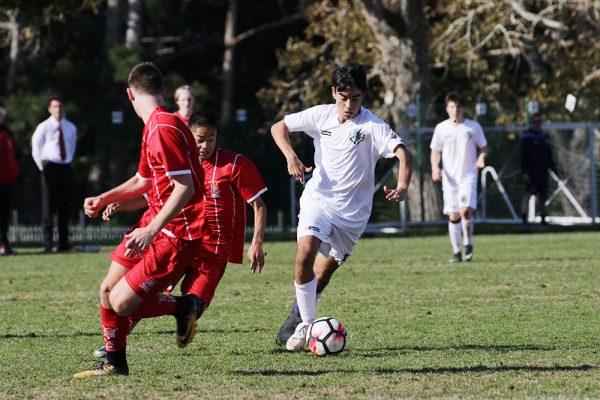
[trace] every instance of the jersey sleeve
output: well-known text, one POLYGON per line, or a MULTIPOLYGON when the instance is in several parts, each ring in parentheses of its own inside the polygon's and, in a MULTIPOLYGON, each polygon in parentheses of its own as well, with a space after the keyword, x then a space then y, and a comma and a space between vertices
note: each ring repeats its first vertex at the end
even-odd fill
POLYGON ((439 124, 435 127, 434 131, 430 145, 430 149, 437 151, 442 151, 442 143, 440 139, 441 134, 440 133, 441 129, 439 124))
POLYGON ((157 130, 150 138, 148 142, 148 149, 163 165, 166 175, 170 177, 177 175, 192 174, 189 146, 185 134, 174 127, 164 126, 160 126, 157 130))
POLYGON ((231 182, 245 201, 249 203, 253 201, 263 193, 267 191, 266 185, 255 164, 247 157, 243 155, 238 155, 236 159, 234 167, 232 171, 231 182))
POLYGON ((391 129, 388 124, 382 122, 377 123, 373 123, 373 135, 374 143, 377 153, 380 158, 389 158, 394 156, 394 150, 400 145, 404 144, 400 136, 391 129))
POLYGON ((287 115, 284 118, 284 123, 290 132, 298 132, 302 131, 314 138, 319 136, 319 120, 322 115, 322 112, 326 106, 321 105, 319 106, 315 106, 300 112, 287 115))
POLYGON ((475 125, 475 132, 474 139, 476 144, 478 148, 482 148, 486 146, 487 146, 487 141, 482 128, 480 124, 476 122, 475 125))

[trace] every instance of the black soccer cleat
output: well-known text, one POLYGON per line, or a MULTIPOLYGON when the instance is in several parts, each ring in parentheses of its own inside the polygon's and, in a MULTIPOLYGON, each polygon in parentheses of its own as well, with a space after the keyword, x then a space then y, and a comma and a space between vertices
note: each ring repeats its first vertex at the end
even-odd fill
POLYGON ((452 258, 448 261, 451 263, 458 263, 463 261, 462 256, 463 255, 459 252, 454 254, 453 254, 452 258))
POLYGON ((276 339, 276 343, 282 346, 285 346, 288 340, 295 332, 296 328, 302 321, 296 301, 294 301, 290 314, 286 320, 285 320, 280 329, 278 335, 276 339))
POLYGON ((177 329, 176 342, 179 348, 186 348, 193 340, 196 333, 196 329, 197 325, 196 321, 202 313, 205 307, 204 302, 196 296, 192 294, 188 294, 177 298, 178 303, 178 310, 175 315, 176 319, 177 329))
POLYGON ((471 261, 473 257, 473 245, 466 245, 465 247, 465 251, 464 260, 467 261, 471 261))
POLYGON ((101 376, 118 375, 128 375, 129 373, 128 365, 126 363, 123 365, 118 367, 111 364, 105 361, 100 361, 93 366, 92 369, 83 371, 78 373, 74 374, 74 378, 78 379, 82 379, 101 376))

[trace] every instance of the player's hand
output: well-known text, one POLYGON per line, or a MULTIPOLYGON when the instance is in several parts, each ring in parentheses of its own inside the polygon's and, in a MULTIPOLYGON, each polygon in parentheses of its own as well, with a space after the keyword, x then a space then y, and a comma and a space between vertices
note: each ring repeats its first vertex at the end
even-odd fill
POLYGON ((127 257, 132 257, 141 256, 144 251, 151 243, 155 236, 151 231, 149 227, 145 227, 141 228, 138 228, 129 233, 124 236, 129 239, 125 245, 127 249, 123 256, 127 257))
POLYGON ((298 182, 304 183, 304 177, 305 173, 310 173, 313 169, 312 167, 308 168, 296 157, 294 157, 287 160, 288 173, 295 178, 298 182))
POLYGON ((84 198, 84 202, 83 206, 85 215, 91 218, 96 218, 101 210, 103 205, 100 196, 96 196, 92 197, 84 198))
POLYGON ((405 188, 399 188, 391 189, 384 185, 383 189, 386 195, 386 200, 391 201, 397 201, 395 202, 403 201, 406 199, 407 195, 407 189, 405 188))
POLYGON ((105 207, 105 208, 102 214, 102 219, 105 221, 110 221, 110 217, 114 215, 119 212, 118 211, 120 206, 120 203, 116 202, 117 203, 111 203, 105 207))
POLYGON ((247 254, 250 261, 250 269, 254 274, 258 270, 259 273, 261 273, 265 263, 265 259, 266 253, 262 250, 262 245, 258 244, 252 244, 248 250, 247 254))
POLYGON ((439 168, 433 168, 432 171, 432 180, 435 182, 441 182, 442 180, 442 170, 439 168))
POLYGON ((485 158, 481 157, 478 157, 476 164, 476 168, 479 170, 483 169, 485 166, 485 158))

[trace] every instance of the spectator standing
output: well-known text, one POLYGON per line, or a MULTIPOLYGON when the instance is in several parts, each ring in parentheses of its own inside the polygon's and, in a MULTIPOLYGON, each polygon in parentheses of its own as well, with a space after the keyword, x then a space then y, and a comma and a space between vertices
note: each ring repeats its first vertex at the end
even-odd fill
POLYGON ((189 119, 193 113, 194 99, 194 95, 190 86, 188 85, 184 85, 177 88, 174 94, 174 99, 179 109, 174 113, 187 125, 189 125, 189 119))
POLYGON ((12 255, 13 251, 9 242, 8 234, 10 215, 12 191, 17 179, 19 172, 19 166, 15 154, 15 140, 6 125, 7 111, 0 102, 0 256, 12 255))
POLYGON ((546 225, 546 205, 549 170, 557 172, 553 157, 549 136, 542 130, 542 115, 536 112, 532 117, 530 126, 525 132, 521 142, 521 157, 522 177, 525 188, 525 193, 521 202, 522 221, 524 226, 528 226, 528 221, 527 217, 529 200, 532 195, 537 197, 538 205, 540 212, 542 225, 546 225))
POLYGON ((42 217, 44 253, 51 253, 53 246, 53 214, 58 213, 58 252, 66 252, 71 250, 69 239, 69 217, 71 210, 71 205, 73 174, 71 165, 76 148, 77 132, 76 126, 64 117, 62 100, 57 97, 51 97, 48 103, 48 110, 50 117, 38 125, 32 137, 32 156, 41 173, 41 185, 42 217))

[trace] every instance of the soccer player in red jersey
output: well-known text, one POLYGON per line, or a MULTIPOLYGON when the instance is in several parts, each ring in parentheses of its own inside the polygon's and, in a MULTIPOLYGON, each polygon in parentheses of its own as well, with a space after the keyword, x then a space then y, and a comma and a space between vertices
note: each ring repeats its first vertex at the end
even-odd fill
MULTIPOLYGON (((193 294, 202 300, 206 308, 210 304, 228 262, 242 264, 245 233, 246 211, 247 203, 254 209, 254 234, 247 254, 252 272, 261 271, 264 265, 265 254, 262 246, 266 221, 266 206, 260 195, 268 190, 254 163, 244 155, 216 147, 217 131, 216 119, 212 115, 196 113, 191 117, 189 126, 193 134, 199 153, 199 158, 204 174, 204 191, 206 199, 204 203, 204 221, 208 227, 208 235, 203 239, 201 252, 188 269, 181 285, 181 292, 185 294, 193 294)), ((147 205, 146 199, 141 198, 108 205, 103 214, 103 218, 107 220, 119 211, 137 210, 147 205)), ((104 357, 105 349, 101 348, 93 353, 98 357, 104 357)), ((118 249, 110 256, 114 260, 119 260, 120 255, 118 249)), ((140 319, 130 318, 131 330, 140 319)))
POLYGON ((201 246, 203 215, 202 203, 203 195, 202 186, 203 178, 198 159, 198 153, 192 134, 182 121, 174 115, 165 111, 162 96, 163 86, 161 72, 154 64, 147 62, 136 65, 129 74, 127 94, 137 114, 145 123, 142 138, 142 146, 137 174, 122 184, 102 194, 84 199, 84 209, 87 216, 95 218, 103 207, 111 203, 130 200, 147 192, 149 208, 143 226, 138 227, 126 235, 124 258, 142 256, 132 269, 113 261, 101 286, 101 306, 102 331, 107 352, 106 360, 99 363, 92 369, 75 374, 76 378, 122 374, 127 375, 129 370, 126 358, 126 339, 129 332, 129 317, 135 319, 165 315, 175 315, 177 322, 177 345, 185 348, 194 338, 196 327, 196 317, 203 309, 202 301, 192 294, 179 297, 162 294, 163 290, 172 282, 182 277, 186 269, 198 255, 198 250, 201 246))

